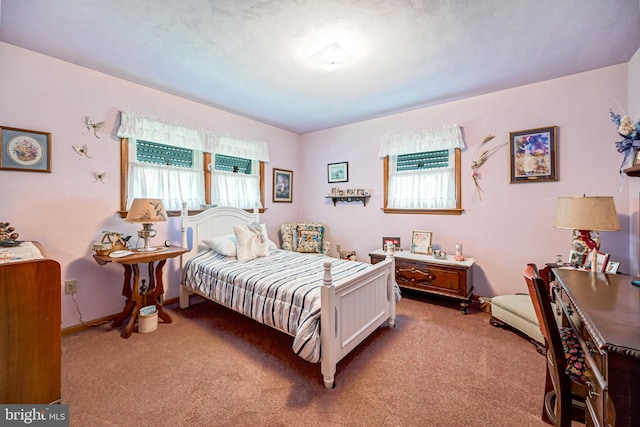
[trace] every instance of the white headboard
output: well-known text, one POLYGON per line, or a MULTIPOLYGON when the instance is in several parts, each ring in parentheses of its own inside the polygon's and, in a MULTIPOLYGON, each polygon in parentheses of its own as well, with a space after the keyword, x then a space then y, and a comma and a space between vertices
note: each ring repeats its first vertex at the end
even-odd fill
POLYGON ((256 206, 254 213, 250 213, 242 209, 227 207, 216 207, 207 209, 200 213, 189 217, 185 203, 181 213, 182 247, 190 250, 183 256, 183 260, 188 259, 197 254, 203 247, 202 241, 217 236, 234 233, 233 226, 238 225, 246 225, 255 222, 259 222, 259 210, 256 206))

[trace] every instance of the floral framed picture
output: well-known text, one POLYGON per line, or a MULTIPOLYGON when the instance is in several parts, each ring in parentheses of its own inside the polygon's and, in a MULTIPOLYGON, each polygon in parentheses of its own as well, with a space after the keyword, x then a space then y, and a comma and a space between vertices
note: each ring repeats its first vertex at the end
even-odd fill
POLYGON ((273 202, 281 202, 292 203, 293 171, 289 170, 278 169, 274 168, 273 171, 273 202))
POLYGON ((348 182, 348 162, 341 162, 339 163, 332 163, 327 165, 328 177, 328 183, 343 182, 348 182))
POLYGON ((399 249, 401 248, 400 244, 401 242, 400 237, 383 237, 382 240, 382 249, 385 250, 388 248, 386 247, 387 243, 392 243, 395 247, 395 249, 399 249))
POLYGON ((414 253, 426 254, 430 254, 430 250, 432 245, 432 232, 422 231, 412 231, 412 246, 414 250, 414 253))
POLYGON ((510 183, 516 183, 535 182, 558 181, 557 152, 557 126, 551 126, 550 127, 540 128, 513 132, 509 132, 510 159, 510 183))
POLYGON ((6 170, 36 172, 51 172, 51 133, 0 126, 0 133, 2 145, 2 149, 0 153, 0 170, 6 170))

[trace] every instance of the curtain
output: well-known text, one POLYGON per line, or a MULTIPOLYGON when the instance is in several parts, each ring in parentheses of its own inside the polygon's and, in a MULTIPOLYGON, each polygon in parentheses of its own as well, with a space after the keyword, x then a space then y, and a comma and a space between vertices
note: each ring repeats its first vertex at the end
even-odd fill
POLYGON ((397 156, 389 156, 390 166, 389 170, 387 207, 391 208, 412 209, 443 209, 456 207, 456 198, 455 175, 453 150, 449 150, 449 168, 397 172, 396 164, 397 156))
POLYGON ((134 198, 142 197, 162 199, 166 210, 182 210, 182 203, 186 201, 188 209, 200 209, 202 204, 205 204, 204 193, 204 173, 202 169, 191 169, 179 167, 133 162, 129 163, 128 201, 127 210, 134 198))
POLYGON ((379 154, 380 159, 389 156, 406 154, 457 148, 464 149, 465 145, 461 129, 457 124, 436 128, 396 134, 383 137, 381 143, 379 154))
POLYGON ((232 207, 247 209, 251 209, 255 207, 257 202, 259 208, 263 207, 260 201, 260 175, 252 175, 213 170, 212 173, 212 205, 232 207))
POLYGON ((203 136, 203 131, 194 128, 172 123, 162 119, 146 117, 138 113, 121 111, 121 123, 117 135, 122 138, 139 139, 169 145, 201 151, 208 151, 203 136))

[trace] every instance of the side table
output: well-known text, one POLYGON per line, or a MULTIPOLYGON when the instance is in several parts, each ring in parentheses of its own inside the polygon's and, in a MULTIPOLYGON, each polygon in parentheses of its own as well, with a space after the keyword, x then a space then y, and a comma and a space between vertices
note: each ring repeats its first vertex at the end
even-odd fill
POLYGON ((113 326, 118 327, 130 316, 130 320, 122 333, 122 338, 129 338, 133 332, 140 310, 144 306, 152 304, 156 306, 159 317, 166 323, 172 323, 171 315, 164 310, 159 298, 164 294, 162 270, 167 260, 178 256, 188 251, 187 249, 175 246, 171 246, 150 252, 134 252, 130 255, 119 258, 112 258, 107 255, 92 255, 99 265, 105 265, 109 263, 118 263, 124 267, 124 280, 122 294, 127 300, 124 309, 113 321, 113 326), (140 277, 138 264, 148 263, 149 283, 145 290, 140 290, 140 277))

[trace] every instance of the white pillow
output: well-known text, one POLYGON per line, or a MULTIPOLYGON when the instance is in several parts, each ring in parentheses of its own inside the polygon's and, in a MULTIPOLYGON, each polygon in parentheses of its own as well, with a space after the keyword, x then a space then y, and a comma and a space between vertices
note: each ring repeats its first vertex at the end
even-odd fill
POLYGON ((223 255, 233 257, 237 256, 237 240, 235 234, 226 234, 228 235, 217 236, 209 240, 205 240, 202 242, 215 251, 223 255))
POLYGON ((263 223, 257 224, 255 223, 251 225, 260 225, 262 228, 262 232, 267 241, 268 250, 272 250, 277 249, 277 244, 271 240, 268 236, 267 227, 265 223, 263 223))
POLYGON ((263 232, 264 229, 261 224, 257 224, 257 226, 247 225, 249 226, 234 226, 234 231, 237 241, 237 257, 238 261, 242 261, 249 260, 269 255, 268 240, 267 236, 263 232))

